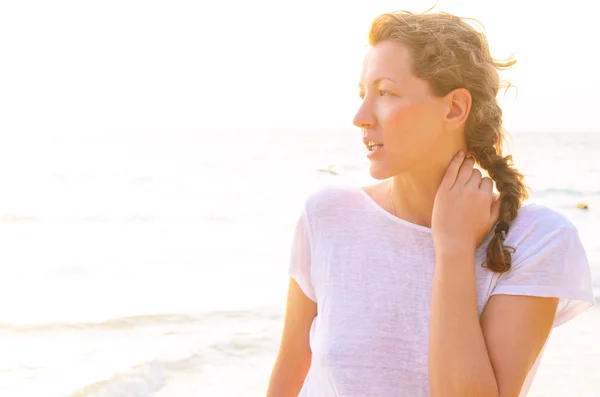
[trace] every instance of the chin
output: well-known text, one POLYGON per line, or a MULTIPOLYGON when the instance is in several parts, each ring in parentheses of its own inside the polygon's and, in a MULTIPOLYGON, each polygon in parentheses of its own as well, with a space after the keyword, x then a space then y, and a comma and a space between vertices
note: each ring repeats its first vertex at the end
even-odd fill
POLYGON ((407 171, 411 169, 411 165, 415 165, 408 163, 397 163, 391 164, 387 162, 379 160, 380 161, 374 160, 376 161, 371 161, 369 168, 369 173, 372 178, 376 180, 385 180, 407 171))
POLYGON ((376 180, 385 180, 390 178, 397 174, 399 173, 397 172, 393 172, 391 168, 383 166, 381 165, 383 164, 374 164, 372 163, 369 168, 369 173, 372 178, 376 180))

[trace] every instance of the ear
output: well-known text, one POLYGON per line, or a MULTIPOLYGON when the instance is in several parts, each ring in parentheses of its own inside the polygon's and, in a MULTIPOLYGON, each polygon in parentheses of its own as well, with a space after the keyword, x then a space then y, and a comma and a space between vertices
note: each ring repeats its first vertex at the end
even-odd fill
POLYGON ((453 90, 444 97, 444 122, 452 129, 456 129, 464 125, 469 115, 472 103, 472 98, 470 92, 464 88, 458 88, 453 90))

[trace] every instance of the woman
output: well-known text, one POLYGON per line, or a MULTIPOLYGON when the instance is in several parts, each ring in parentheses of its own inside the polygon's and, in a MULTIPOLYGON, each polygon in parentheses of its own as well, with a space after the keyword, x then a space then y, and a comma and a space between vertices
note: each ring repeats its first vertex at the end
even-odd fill
POLYGON ((514 62, 500 62, 491 58, 486 37, 460 18, 446 14, 417 14, 397 12, 376 17, 370 31, 370 50, 365 59, 359 86, 362 103, 353 121, 361 130, 370 161, 370 175, 379 182, 362 188, 326 188, 310 196, 298 223, 290 269, 291 279, 280 349, 271 377, 268 396, 414 397, 525 396, 552 328, 562 324, 593 305, 590 269, 576 229, 566 218, 542 206, 521 205, 528 192, 510 157, 502 155, 502 113, 495 98, 500 88, 497 70, 511 66, 514 62), (493 181, 500 196, 494 195, 493 181))

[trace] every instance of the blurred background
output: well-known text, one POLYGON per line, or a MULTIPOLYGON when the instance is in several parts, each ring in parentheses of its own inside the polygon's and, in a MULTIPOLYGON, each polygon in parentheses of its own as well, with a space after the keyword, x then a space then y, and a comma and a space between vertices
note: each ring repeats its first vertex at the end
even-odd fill
MULTIPOLYGON (((116 396, 263 396, 278 345, 287 285, 287 267, 293 226, 306 195, 323 185, 367 182, 366 161, 358 130, 350 123, 359 103, 357 83, 370 20, 379 13, 399 9, 424 12, 434 1, 251 1, 54 1, 8 0, 0 3, 0 306, 0 396, 116 396)), ((444 1, 437 9, 479 19, 485 25, 494 57, 504 58, 514 54, 518 65, 502 76, 518 88, 501 97, 507 129, 513 136, 511 150, 534 193, 532 200, 563 212, 579 229, 593 272, 596 294, 600 296, 600 141, 598 53, 594 48, 600 29, 588 1, 549 4, 541 1, 444 1)), ((530 396, 600 396, 599 345, 600 313, 595 308, 555 331, 530 396)))

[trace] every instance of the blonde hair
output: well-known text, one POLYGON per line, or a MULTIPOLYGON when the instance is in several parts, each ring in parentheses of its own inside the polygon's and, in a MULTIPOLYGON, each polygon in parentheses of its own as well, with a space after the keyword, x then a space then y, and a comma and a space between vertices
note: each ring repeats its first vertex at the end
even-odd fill
POLYGON ((486 266, 493 271, 502 273, 510 269, 514 247, 504 246, 504 239, 523 202, 528 196, 528 190, 523 181, 523 175, 514 167, 511 156, 502 156, 506 136, 502 126, 502 111, 497 100, 500 84, 498 71, 512 66, 516 60, 498 61, 491 56, 487 39, 484 33, 477 30, 466 21, 475 22, 482 26, 477 20, 461 18, 444 12, 415 14, 407 11, 397 11, 380 15, 373 20, 369 34, 370 45, 389 40, 399 41, 408 48, 412 57, 412 71, 415 76, 427 82, 435 95, 443 96, 458 88, 466 88, 472 96, 472 106, 465 125, 467 150, 494 181, 500 194, 500 216, 494 235, 487 248, 486 266))

